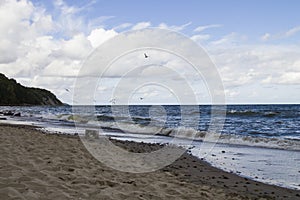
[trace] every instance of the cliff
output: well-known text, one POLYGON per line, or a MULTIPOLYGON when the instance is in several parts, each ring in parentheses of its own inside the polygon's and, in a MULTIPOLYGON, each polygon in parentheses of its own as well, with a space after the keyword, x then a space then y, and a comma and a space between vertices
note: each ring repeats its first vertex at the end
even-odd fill
POLYGON ((17 80, 7 78, 5 75, 0 73, 0 105, 4 105, 5 106, 9 105, 13 106, 22 105, 63 105, 63 103, 52 93, 51 92, 44 89, 27 87, 23 86, 20 84, 15 81, 17 80))

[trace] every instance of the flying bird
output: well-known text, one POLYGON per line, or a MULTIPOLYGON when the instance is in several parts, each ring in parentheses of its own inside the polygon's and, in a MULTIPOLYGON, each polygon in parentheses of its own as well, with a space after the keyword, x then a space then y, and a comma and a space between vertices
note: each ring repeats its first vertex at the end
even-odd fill
POLYGON ((117 103, 116 102, 116 99, 111 99, 109 102, 113 104, 117 103))
POLYGON ((140 96, 140 100, 143 100, 145 98, 141 97, 140 96))
POLYGON ((144 54, 145 58, 148 58, 149 57, 145 52, 144 54))
POLYGON ((69 89, 65 88, 66 91, 69 92, 70 92, 69 89))

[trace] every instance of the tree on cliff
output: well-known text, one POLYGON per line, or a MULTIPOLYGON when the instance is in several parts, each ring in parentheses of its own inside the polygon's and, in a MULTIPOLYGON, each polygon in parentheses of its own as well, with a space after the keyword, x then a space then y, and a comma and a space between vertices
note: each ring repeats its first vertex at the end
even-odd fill
POLYGON ((17 80, 7 78, 5 75, 0 73, 0 105, 62 105, 63 103, 52 93, 51 92, 44 89, 27 87, 23 86, 20 84, 15 81, 17 80))

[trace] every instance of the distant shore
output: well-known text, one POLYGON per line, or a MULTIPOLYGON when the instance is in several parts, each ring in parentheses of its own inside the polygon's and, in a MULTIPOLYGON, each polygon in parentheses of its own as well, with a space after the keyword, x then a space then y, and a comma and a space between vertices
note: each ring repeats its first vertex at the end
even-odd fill
MULTIPOLYGON (((29 126, 0 124, 1 157, 0 174, 0 199, 11 199, 15 198, 26 199, 223 199, 289 199, 293 200, 300 199, 300 191, 288 189, 256 182, 218 169, 186 153, 171 165, 155 172, 142 174, 125 173, 111 169, 92 157, 85 148, 77 136, 46 134, 29 126)), ((112 141, 128 151, 137 152, 142 152, 157 149, 159 145, 132 142, 112 141)))

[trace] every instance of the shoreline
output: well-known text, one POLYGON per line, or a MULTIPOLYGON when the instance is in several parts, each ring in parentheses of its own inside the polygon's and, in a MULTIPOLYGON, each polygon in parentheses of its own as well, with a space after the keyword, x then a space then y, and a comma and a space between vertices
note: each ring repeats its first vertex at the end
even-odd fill
MULTIPOLYGON (((188 198, 191 199, 272 199, 300 199, 299 190, 289 189, 254 181, 234 174, 223 171, 187 153, 183 155, 172 164, 158 171, 144 174, 133 174, 117 171, 109 168, 91 156, 84 147, 78 136, 51 134, 47 134, 37 129, 33 126, 1 124, 0 129, 1 149, 0 198, 24 197, 36 199, 41 198, 45 198, 45 194, 50 199, 55 197, 68 199, 77 198, 87 199, 104 197, 108 199, 132 198, 141 199, 167 199, 173 197, 180 199, 188 198), (108 191, 113 195, 108 195, 108 191)), ((113 140, 115 144, 129 151, 136 152, 142 152, 158 148, 160 144, 150 144, 125 141, 113 140)))

